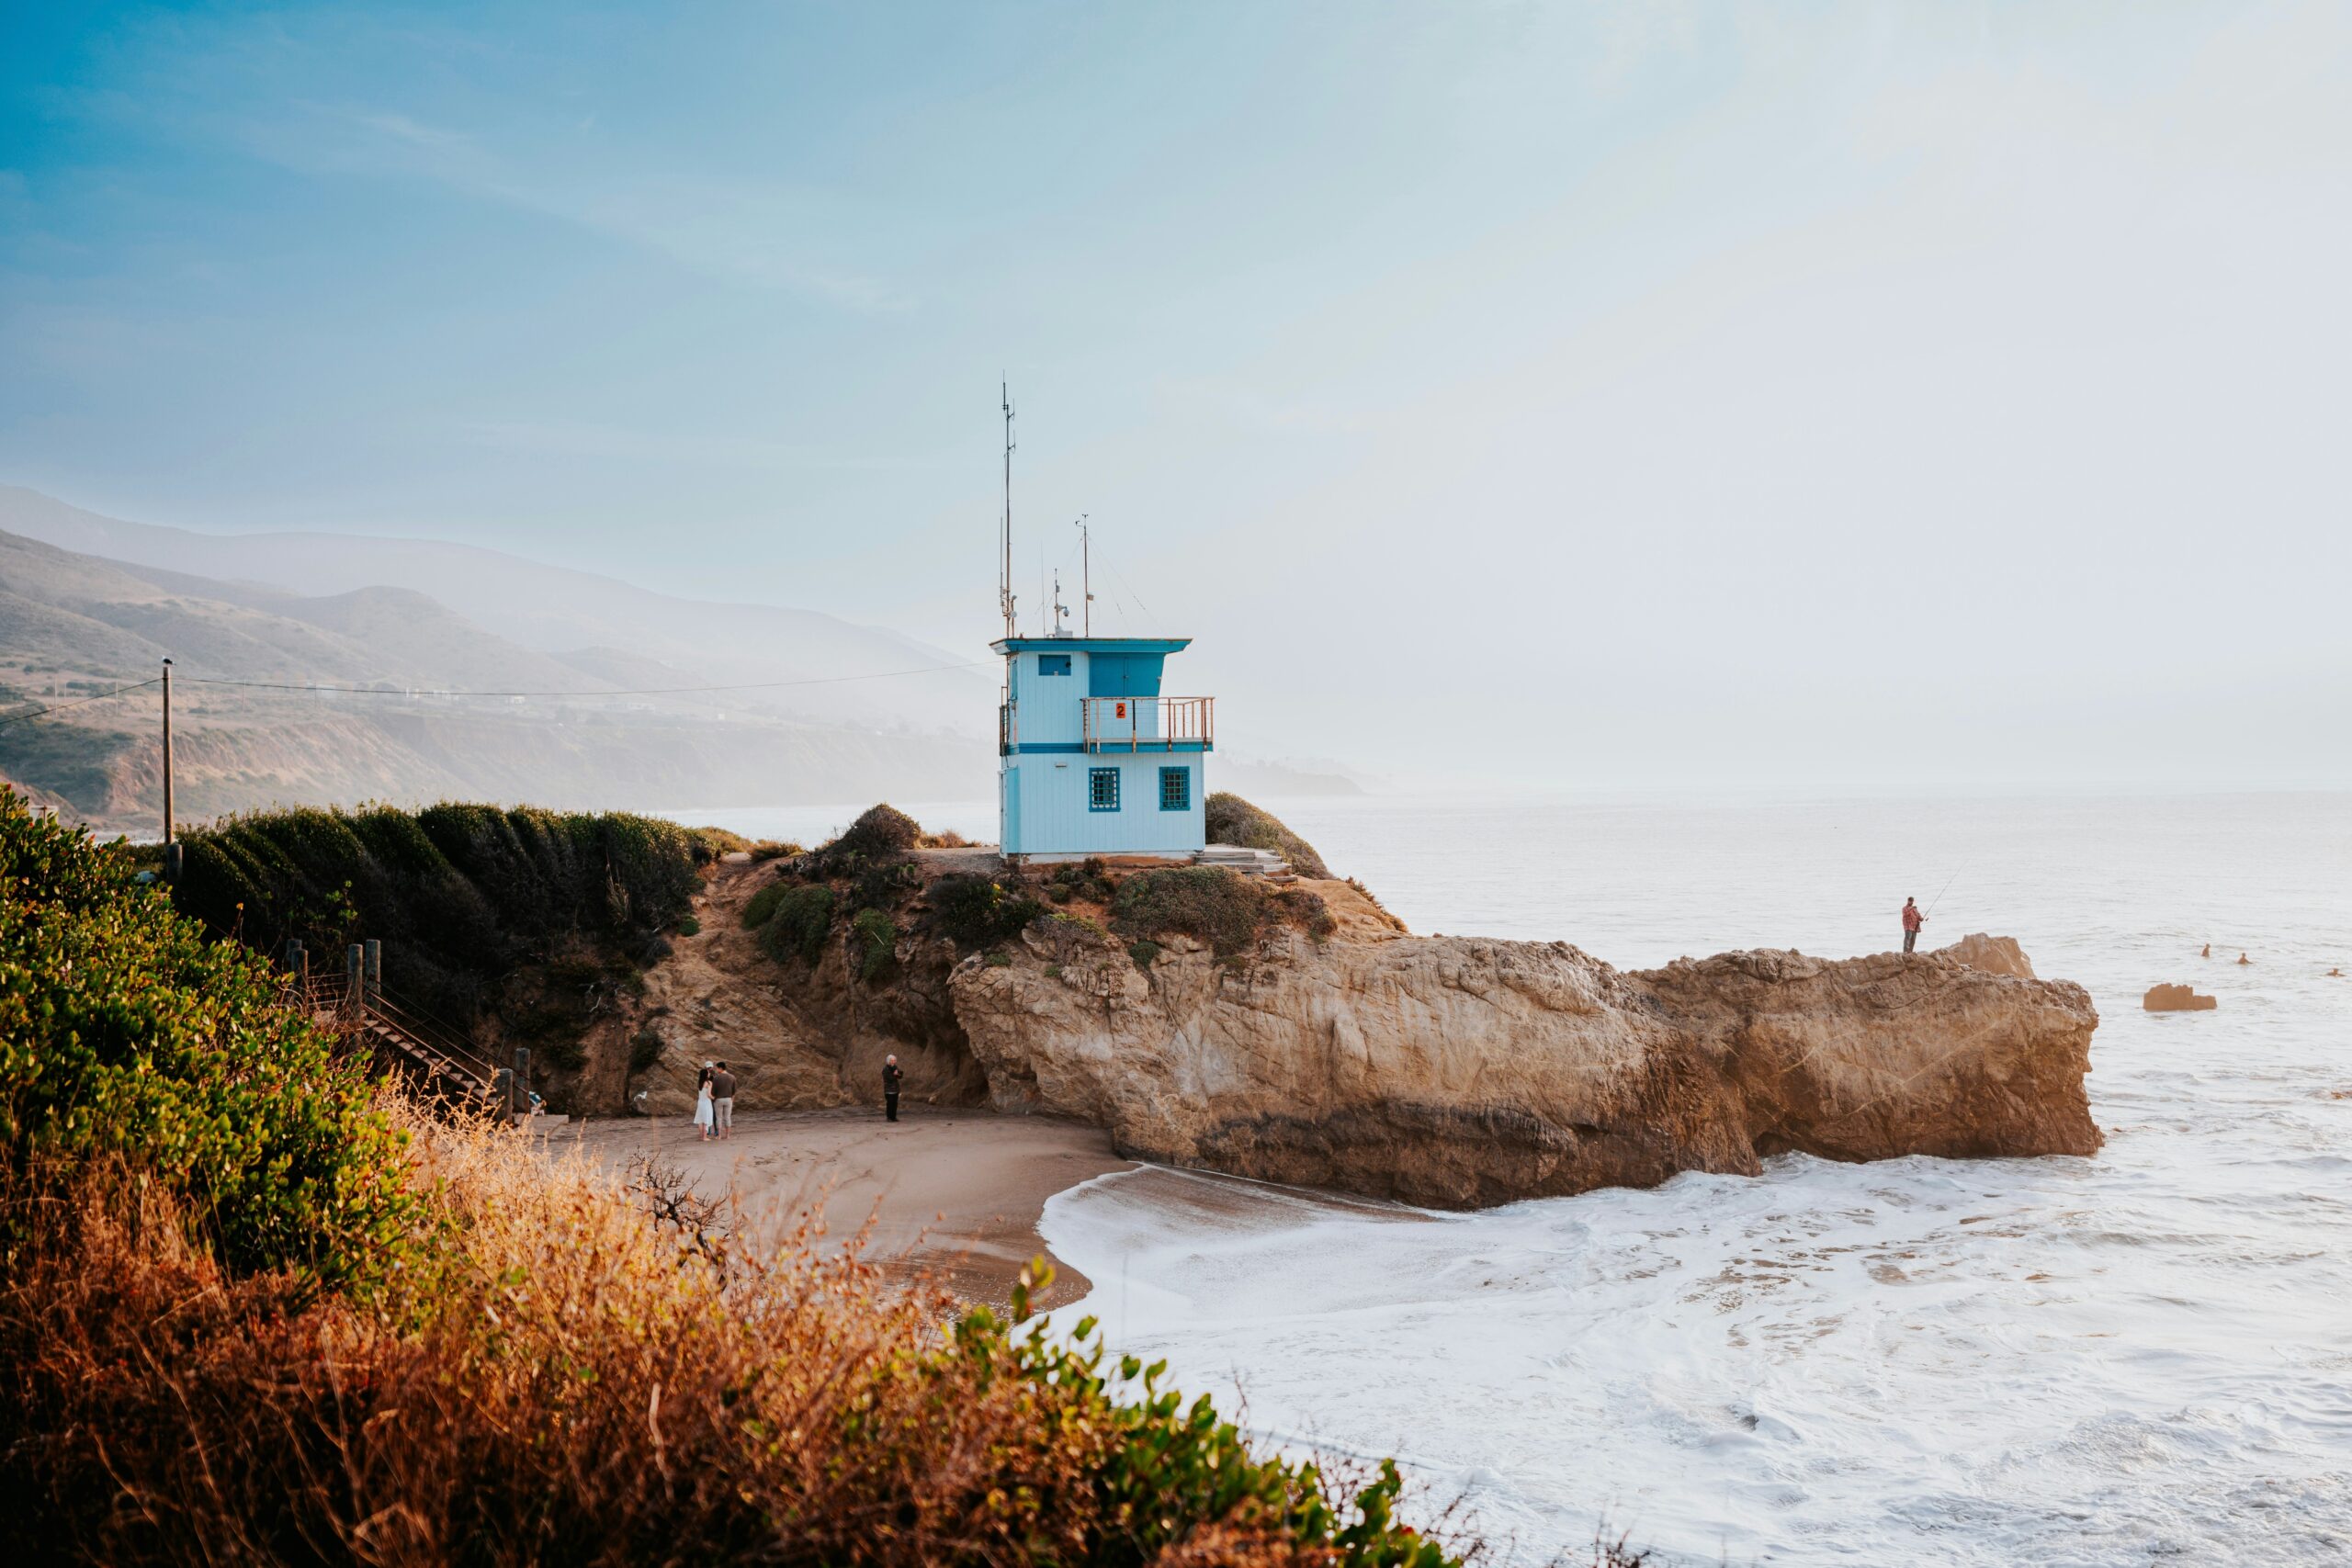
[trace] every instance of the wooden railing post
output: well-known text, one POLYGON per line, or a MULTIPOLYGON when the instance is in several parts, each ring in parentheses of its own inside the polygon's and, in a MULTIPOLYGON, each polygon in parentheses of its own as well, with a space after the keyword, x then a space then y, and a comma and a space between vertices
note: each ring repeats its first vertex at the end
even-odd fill
POLYGON ((364 1000, 372 1003, 380 999, 382 983, 381 962, 381 942, 376 939, 368 939, 363 944, 364 953, 363 967, 364 1000))

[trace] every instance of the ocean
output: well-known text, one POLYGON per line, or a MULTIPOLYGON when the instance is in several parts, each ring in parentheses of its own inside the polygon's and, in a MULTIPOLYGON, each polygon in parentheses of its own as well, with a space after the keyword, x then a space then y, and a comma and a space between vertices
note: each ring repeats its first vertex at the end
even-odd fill
MULTIPOLYGON (((1043 1232, 1095 1289, 1057 1318, 1097 1314, 1116 1348, 1169 1361, 1174 1386, 1213 1393, 1265 1440, 1340 1459, 1397 1455, 1426 1513, 1451 1506, 1514 1564, 1577 1554, 1605 1531, 1679 1563, 2107 1565, 2175 1561, 2308 1563, 2352 1562, 2352 981, 2324 976, 2352 964, 2352 796, 2313 795, 1627 803, 1373 797, 1272 803, 1341 874, 1357 875, 1417 931, 1567 941, 1625 968, 1747 946, 1838 956, 1894 948, 1905 896, 1933 908, 1925 946, 1978 931, 2018 937, 2041 974, 2086 985, 2100 1010, 2089 1092, 2108 1145, 2096 1157, 1839 1165, 1792 1155, 1755 1179, 1685 1175, 1652 1190, 1612 1190, 1466 1214, 1425 1213, 1154 1168, 1093 1180, 1050 1201, 1043 1232), (2139 998, 2156 981, 2186 981, 2220 998, 2215 1012, 2149 1015, 2139 998)), ((915 814, 988 837, 985 806, 915 814)))

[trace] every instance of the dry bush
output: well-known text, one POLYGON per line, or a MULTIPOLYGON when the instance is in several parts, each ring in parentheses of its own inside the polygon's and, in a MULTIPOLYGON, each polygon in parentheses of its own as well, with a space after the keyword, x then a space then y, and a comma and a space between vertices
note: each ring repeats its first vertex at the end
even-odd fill
POLYGON ((1393 1472, 1344 1520, 1315 1471, 1256 1460, 1204 1401, 1187 1409, 1130 1359, 1111 1370, 978 1310, 955 1318, 944 1295, 890 1287, 870 1265, 804 1231, 771 1253, 753 1252, 659 1166, 608 1179, 578 1162, 550 1163, 511 1134, 436 1124, 395 1100, 425 1205, 410 1268, 369 1307, 312 1292, 289 1272, 232 1276, 186 1241, 186 1214, 128 1164, 90 1165, 66 1187, 16 1171, 6 1194, 19 1238, 0 1297, 0 1488, 20 1500, 12 1522, 30 1560, 124 1562, 604 1563, 682 1562, 1440 1564, 1438 1549, 1388 1520, 1393 1472))

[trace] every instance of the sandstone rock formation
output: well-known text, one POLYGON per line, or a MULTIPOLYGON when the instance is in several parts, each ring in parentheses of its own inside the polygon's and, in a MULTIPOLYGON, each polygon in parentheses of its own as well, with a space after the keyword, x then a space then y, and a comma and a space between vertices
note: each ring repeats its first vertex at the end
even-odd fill
POLYGON ((2159 984, 2151 987, 2143 996, 2143 1010, 2152 1011, 2213 1010, 2219 1004, 2214 997, 2195 993, 2192 987, 2185 985, 2159 984))
POLYGON ((1949 954, 1973 968, 1991 973, 2030 979, 2036 977, 2032 965, 2016 938, 1996 937, 1984 933, 1971 933, 1939 951, 1949 954))
MULTIPOLYGON (((1624 974, 1566 944, 1408 936, 1343 918, 1340 938, 1319 946, 1285 930, 1238 962, 1177 939, 1146 973, 1115 944, 1029 934, 1015 964, 963 963, 951 980, 956 1013, 1000 1108, 1054 1110, 1098 1122, 1130 1156, 1454 1208, 1660 1180, 1684 1169, 1756 1173, 1762 1156, 1796 1149, 1832 1158, 2090 1154, 2101 1145, 2083 1085, 2097 1013, 2080 987, 1988 972, 1949 953, 1832 961, 1760 950, 1624 974)), ((1343 917, 1354 897, 1344 883, 1314 885, 1343 917)))
POLYGON ((1271 927, 1251 950, 1224 958, 1183 936, 1169 936, 1147 969, 1093 919, 1043 919, 989 956, 920 933, 902 938, 888 986, 855 980, 836 944, 817 965, 769 960, 735 917, 768 867, 721 867, 697 935, 647 976, 662 1060, 633 1080, 659 1112, 688 1107, 695 1061, 719 1055, 736 1066, 741 1110, 869 1100, 884 1050, 908 1065, 910 1098, 1073 1115, 1106 1128, 1124 1156, 1452 1208, 1662 1180, 1683 1169, 1755 1173, 1763 1156, 1796 1149, 1832 1158, 2087 1154, 2100 1146, 2083 1085, 2097 1014, 2080 987, 2036 979, 2013 941, 1978 936, 1939 953, 1827 961, 1780 951, 1741 952, 1625 973, 1566 944, 1414 937, 1349 883, 1312 882, 1333 919, 1321 943, 1293 924, 1271 927))

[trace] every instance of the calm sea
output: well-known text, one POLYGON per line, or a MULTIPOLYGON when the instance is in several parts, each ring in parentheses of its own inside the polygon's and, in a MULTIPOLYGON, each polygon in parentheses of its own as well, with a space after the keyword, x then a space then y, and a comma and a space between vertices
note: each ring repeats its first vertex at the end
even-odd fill
MULTIPOLYGON (((1747 945, 1838 956, 1895 947, 1904 896, 1934 905, 1929 945, 1977 930, 2019 938, 2041 974, 2084 983, 2101 1010, 2089 1089, 2109 1145, 2096 1158, 1838 1165, 1790 1156, 1756 1179, 1700 1176, 1460 1216, 1351 1204, 1159 1170, 1107 1178, 1056 1198, 1044 1224, 1053 1247, 1097 1283, 1087 1302, 1118 1348, 1169 1358, 1178 1387, 1217 1393, 1268 1438, 1341 1454, 1398 1454, 1431 1503, 1457 1497, 1513 1561, 1538 1562, 1618 1531, 1679 1562, 2060 1564, 2352 1562, 2352 982, 2324 972, 2352 965, 2352 796, 1642 804, 1374 798, 1279 802, 1281 815, 1419 931, 1565 940, 1628 968, 1747 945), (2138 999, 2155 981, 2188 981, 2221 999, 2213 1013, 2147 1015, 2138 999)), ((917 807, 926 822, 993 836, 987 807, 917 807)))

